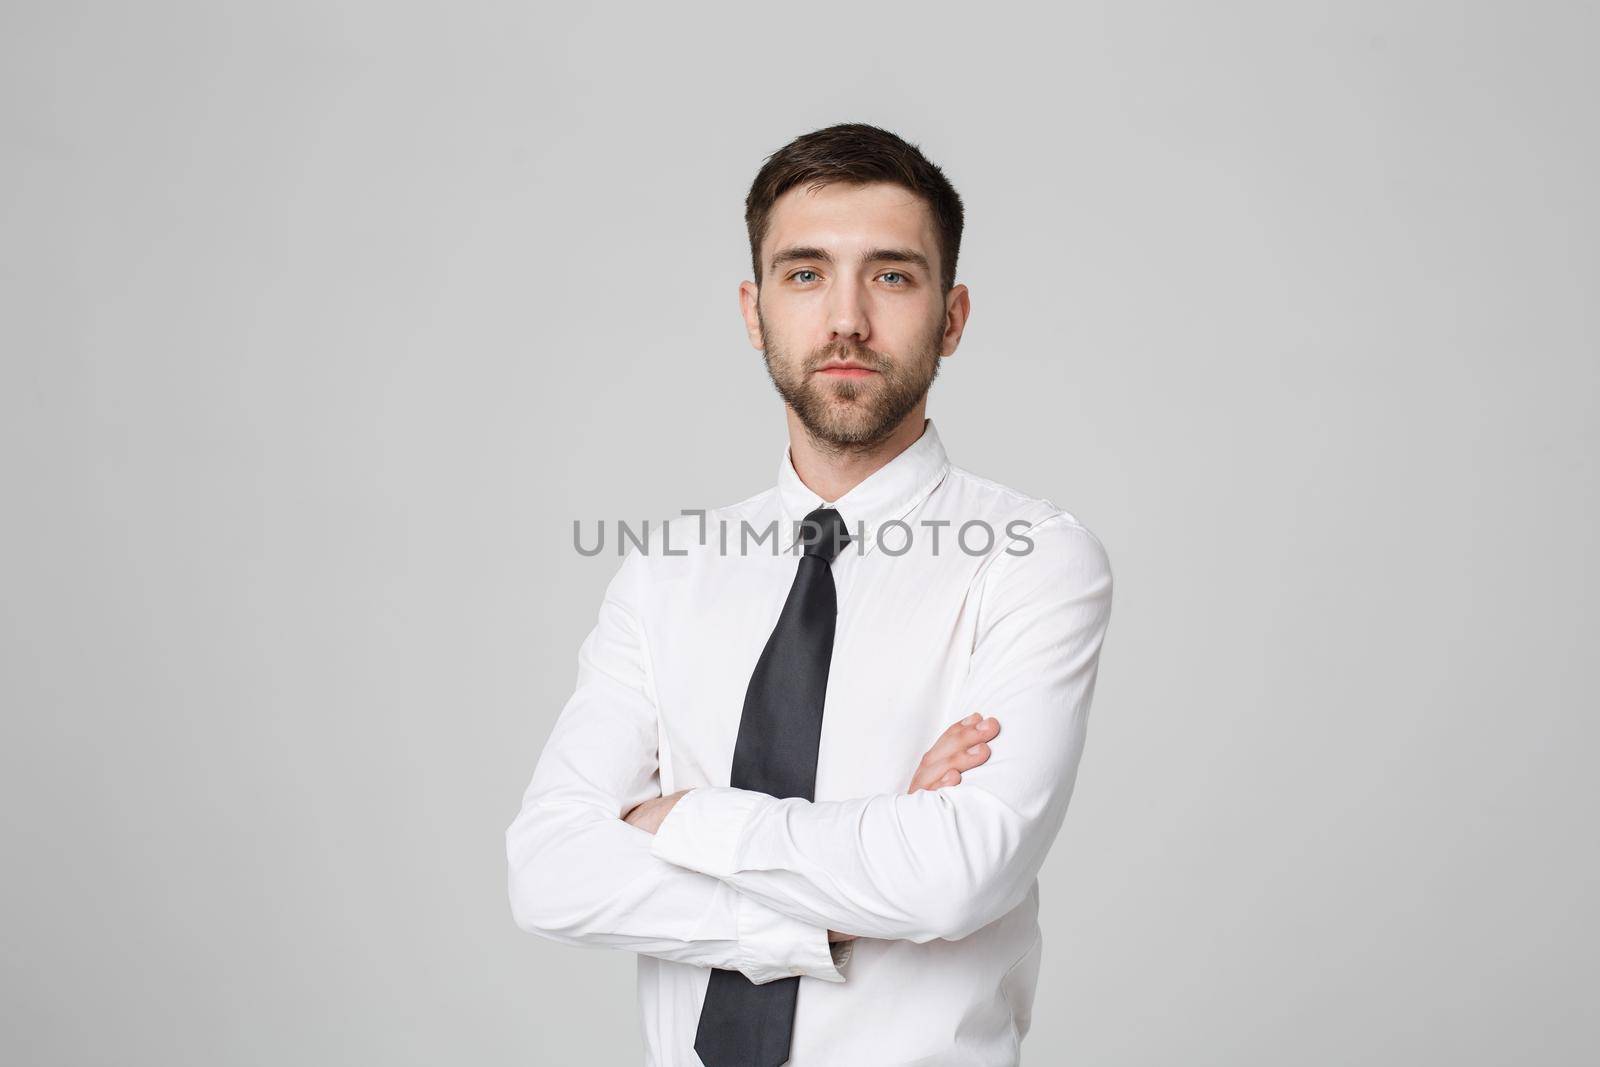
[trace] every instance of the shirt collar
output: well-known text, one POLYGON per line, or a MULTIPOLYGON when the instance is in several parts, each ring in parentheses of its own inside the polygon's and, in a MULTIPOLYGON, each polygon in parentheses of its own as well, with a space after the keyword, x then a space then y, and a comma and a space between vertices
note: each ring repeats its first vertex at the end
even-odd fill
POLYGON ((783 554, 793 551, 800 531, 798 524, 815 508, 826 506, 838 509, 852 542, 861 538, 861 545, 847 544, 842 551, 868 553, 875 549, 883 525, 903 518, 941 482, 951 466, 932 418, 924 420, 924 431, 917 440, 834 502, 823 501, 802 481, 793 466, 790 446, 785 446, 778 476, 780 523, 777 540, 783 554))

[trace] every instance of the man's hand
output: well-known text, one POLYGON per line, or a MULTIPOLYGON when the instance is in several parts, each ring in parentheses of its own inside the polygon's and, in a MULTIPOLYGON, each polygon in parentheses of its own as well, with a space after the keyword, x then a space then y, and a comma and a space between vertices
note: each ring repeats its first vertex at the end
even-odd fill
POLYGON ((636 806, 624 817, 624 821, 648 832, 654 834, 678 800, 693 786, 664 796, 650 799, 636 806))
POLYGON ((999 732, 999 722, 992 717, 984 719, 976 712, 955 723, 940 736, 924 757, 914 773, 908 793, 923 789, 931 790, 957 784, 961 781, 961 772, 985 763, 990 752, 988 744, 999 732))

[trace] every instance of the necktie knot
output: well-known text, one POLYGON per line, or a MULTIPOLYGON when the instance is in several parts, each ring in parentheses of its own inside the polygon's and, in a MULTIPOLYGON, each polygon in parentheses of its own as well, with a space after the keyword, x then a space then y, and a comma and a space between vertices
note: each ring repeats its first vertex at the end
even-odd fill
POLYGON ((822 507, 812 511, 800 522, 799 539, 803 555, 819 557, 830 564, 851 540, 846 531, 846 524, 839 512, 832 508, 822 507))

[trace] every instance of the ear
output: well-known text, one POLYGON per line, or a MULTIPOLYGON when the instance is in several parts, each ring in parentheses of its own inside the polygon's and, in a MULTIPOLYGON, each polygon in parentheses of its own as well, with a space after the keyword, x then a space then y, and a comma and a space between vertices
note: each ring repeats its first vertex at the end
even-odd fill
POLYGON ((759 298, 759 289, 752 281, 742 281, 739 287, 739 295, 741 311, 747 328, 747 335, 753 347, 764 351, 765 345, 757 312, 757 305, 759 298))
POLYGON ((941 356, 950 356, 956 351, 970 315, 970 299, 966 285, 958 284, 953 286, 946 299, 945 331, 941 343, 941 356))

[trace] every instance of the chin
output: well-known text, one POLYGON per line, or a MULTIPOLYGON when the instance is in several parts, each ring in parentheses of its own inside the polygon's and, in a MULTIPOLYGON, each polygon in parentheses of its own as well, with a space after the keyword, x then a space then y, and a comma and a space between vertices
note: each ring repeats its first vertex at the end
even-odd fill
POLYGON ((861 419, 837 419, 828 421, 825 426, 828 439, 840 444, 858 444, 874 435, 876 428, 866 418, 861 419))

